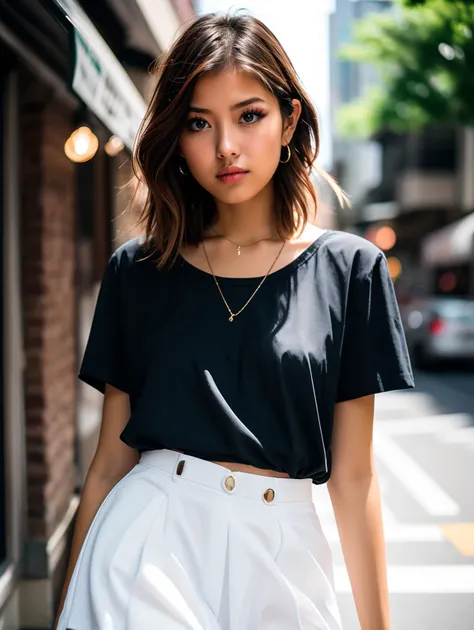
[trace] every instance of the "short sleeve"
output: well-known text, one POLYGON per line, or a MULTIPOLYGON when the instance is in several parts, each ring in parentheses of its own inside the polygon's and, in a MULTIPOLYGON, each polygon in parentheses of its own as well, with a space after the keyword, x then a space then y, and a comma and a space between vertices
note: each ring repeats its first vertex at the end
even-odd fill
POLYGON ((90 332, 79 373, 79 379, 104 393, 106 383, 125 392, 129 392, 126 374, 123 347, 124 343, 123 336, 120 282, 120 273, 118 257, 114 254, 109 261, 104 273, 96 305, 90 332))
POLYGON ((341 353, 336 402, 340 402, 380 392, 414 387, 413 375, 393 283, 390 276, 385 255, 380 252, 370 272, 353 277, 349 291, 341 353))

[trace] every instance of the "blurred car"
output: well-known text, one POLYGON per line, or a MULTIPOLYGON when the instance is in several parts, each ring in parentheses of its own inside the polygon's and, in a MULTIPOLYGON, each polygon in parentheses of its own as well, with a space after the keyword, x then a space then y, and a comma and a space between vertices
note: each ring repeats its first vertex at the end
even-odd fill
POLYGON ((400 308, 408 346, 414 365, 420 368, 429 368, 444 360, 466 360, 474 366, 474 299, 470 298, 441 296, 419 298, 400 308))

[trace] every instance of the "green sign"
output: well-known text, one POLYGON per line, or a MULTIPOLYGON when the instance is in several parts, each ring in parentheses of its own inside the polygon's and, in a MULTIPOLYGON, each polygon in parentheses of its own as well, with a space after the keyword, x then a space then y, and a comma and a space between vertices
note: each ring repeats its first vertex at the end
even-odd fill
POLYGON ((73 90, 113 134, 118 135, 128 148, 132 148, 135 136, 146 109, 145 103, 138 90, 125 70, 79 5, 73 0, 56 0, 74 27, 75 56, 72 83, 73 90))

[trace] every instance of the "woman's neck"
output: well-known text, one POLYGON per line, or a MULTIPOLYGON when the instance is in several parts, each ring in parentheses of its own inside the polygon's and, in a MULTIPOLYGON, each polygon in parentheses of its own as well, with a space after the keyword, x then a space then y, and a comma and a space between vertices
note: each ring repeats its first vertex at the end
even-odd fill
POLYGON ((219 234, 235 241, 244 243, 253 241, 257 239, 271 238, 277 236, 275 219, 273 190, 268 185, 260 193, 250 200, 239 204, 225 204, 217 201, 217 208, 218 218, 212 229, 219 234))

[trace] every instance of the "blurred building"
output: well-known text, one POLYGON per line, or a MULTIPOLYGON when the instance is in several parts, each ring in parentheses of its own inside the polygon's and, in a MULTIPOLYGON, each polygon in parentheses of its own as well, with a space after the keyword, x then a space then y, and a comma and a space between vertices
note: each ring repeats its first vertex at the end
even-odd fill
POLYGON ((376 136, 382 149, 382 179, 380 185, 370 190, 360 208, 359 227, 364 228, 388 224, 397 232, 398 251, 405 271, 400 278, 400 291, 406 300, 418 295, 449 294, 461 296, 474 295, 473 256, 474 223, 470 214, 474 209, 474 197, 471 183, 474 164, 470 147, 472 143, 472 132, 464 127, 425 127, 420 132, 401 135, 382 133, 376 136), (449 271, 454 279, 448 291, 445 284, 439 282, 440 276, 449 271))
POLYGON ((455 133, 455 165, 451 185, 454 190, 450 207, 451 211, 446 225, 426 235, 421 240, 421 262, 428 271, 428 290, 432 293, 474 297, 474 129, 467 127, 459 127, 455 133))
POLYGON ((149 65, 171 44, 181 26, 195 14, 190 0, 81 0, 11 0, 3 3, 0 18, 0 139, 0 181, 2 220, 2 254, 0 261, 3 278, 0 313, 3 327, 0 450, 0 627, 6 629, 28 628, 51 629, 64 575, 69 540, 82 482, 95 448, 103 399, 89 388, 82 388, 76 377, 90 323, 100 280, 111 251, 129 236, 134 214, 123 213, 129 198, 127 189, 117 197, 117 189, 132 176, 128 156, 150 92, 149 65))
POLYGON ((366 64, 358 64, 339 58, 339 52, 342 46, 353 41, 353 29, 355 21, 371 13, 391 11, 393 3, 388 0, 336 0, 334 4, 335 9, 330 18, 330 97, 333 144, 333 173, 350 195, 355 210, 348 210, 341 217, 342 227, 348 228, 356 223, 356 212, 368 190, 378 185, 381 179, 381 147, 375 140, 353 140, 342 138, 338 132, 337 121, 337 111, 343 105, 362 96, 366 88, 378 82, 378 77, 373 66, 366 64))
MULTIPOLYGON (((401 134, 382 132, 366 141, 341 139, 334 124, 334 173, 351 197, 354 206, 340 215, 341 227, 361 234, 376 242, 379 228, 391 228, 396 238, 387 255, 393 258, 400 273, 396 286, 400 300, 408 300, 415 294, 444 292, 438 281, 448 271, 455 279, 450 290, 458 295, 474 295, 474 225, 472 217, 464 216, 474 211, 474 135, 471 129, 450 127, 427 127, 417 133, 401 134)), ((339 59, 338 54, 341 45, 352 41, 354 21, 372 12, 397 10, 392 2, 381 0, 336 0, 335 11, 331 16, 331 108, 335 122, 339 106, 361 96, 366 88, 378 81, 374 67, 339 59)))

